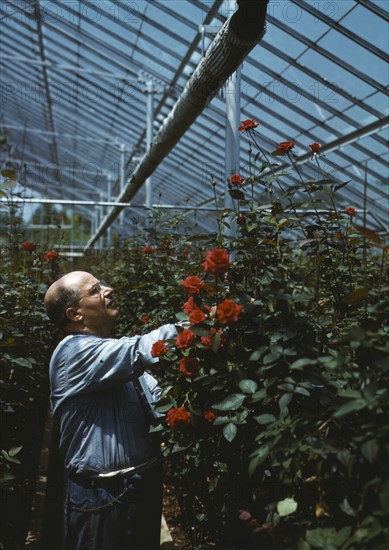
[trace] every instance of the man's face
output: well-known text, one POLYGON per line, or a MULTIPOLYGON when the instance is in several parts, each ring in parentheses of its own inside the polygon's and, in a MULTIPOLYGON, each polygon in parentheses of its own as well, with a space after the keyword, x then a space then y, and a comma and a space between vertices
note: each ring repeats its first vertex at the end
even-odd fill
POLYGON ((76 308, 78 314, 82 316, 82 320, 85 326, 93 333, 103 336, 109 335, 118 315, 118 311, 116 308, 112 297, 113 289, 97 279, 92 274, 79 272, 77 283, 80 294, 80 299, 76 308))

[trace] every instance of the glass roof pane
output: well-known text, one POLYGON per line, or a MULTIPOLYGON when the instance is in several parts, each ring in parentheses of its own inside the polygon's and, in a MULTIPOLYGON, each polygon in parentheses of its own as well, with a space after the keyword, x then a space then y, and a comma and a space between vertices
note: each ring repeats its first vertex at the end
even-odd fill
MULTIPOLYGON (((294 67, 290 67, 284 74, 285 78, 288 78, 291 82, 295 82, 301 90, 304 90, 312 94, 314 100, 318 100, 330 106, 334 106, 338 110, 343 110, 350 106, 351 102, 335 90, 333 86, 327 86, 299 70, 294 67)), ((323 113, 318 115, 323 119, 323 113)))
POLYGON ((269 23, 268 28, 266 35, 266 40, 267 40, 280 49, 283 50, 287 49, 289 55, 296 58, 302 54, 305 50, 306 46, 282 30, 275 26, 269 23))
POLYGON ((346 90, 358 99, 361 99, 376 90, 371 86, 364 82, 336 64, 335 62, 325 58, 314 50, 308 49, 300 59, 302 63, 315 68, 320 67, 320 73, 322 77, 327 79, 341 88, 346 90))
MULTIPOLYGON (((36 4, 41 10, 44 57, 47 62, 48 91, 45 87, 43 64, 2 59, 2 92, 8 84, 19 92, 7 98, 4 124, 21 128, 9 134, 18 147, 23 141, 23 125, 28 123, 25 158, 32 161, 69 163, 98 168, 105 173, 112 172, 114 193, 118 194, 119 143, 127 144, 126 159, 135 146, 139 155, 145 151, 145 129, 146 95, 138 78, 142 70, 169 88, 168 93, 155 94, 156 115, 155 130, 162 124, 202 57, 201 40, 198 30, 215 1, 162 0, 126 2, 115 0, 90 3, 62 0, 36 4), (178 69, 187 55, 184 69, 178 69), (22 89, 29 92, 22 101, 22 89)), ((283 139, 296 140, 296 155, 306 154, 309 142, 329 143, 385 115, 389 110, 387 96, 351 73, 353 68, 363 71, 364 78, 375 78, 385 87, 387 71, 374 49, 387 50, 387 34, 380 17, 351 0, 339 2, 314 2, 303 0, 280 2, 272 0, 269 4, 269 25, 264 41, 254 49, 242 67, 242 118, 256 118, 261 124, 258 140, 269 152, 283 139), (341 33, 342 27, 372 44, 369 53, 341 33), (350 72, 325 57, 326 51, 350 64, 350 72), (320 54, 306 44, 306 40, 316 42, 325 49, 320 54), (335 31, 321 17, 327 18, 340 26, 335 31), (298 58, 298 69, 290 62, 298 58), (309 13, 312 7, 320 12, 309 13)), ((224 187, 225 125, 225 93, 218 93, 154 173, 154 185, 165 201, 199 203, 212 197, 208 171, 213 170, 218 176, 218 193, 224 187)), ((344 191, 347 199, 354 202, 362 196, 365 162, 368 158, 369 185, 386 175, 388 156, 384 141, 388 133, 383 131, 330 153, 327 159, 328 169, 342 179, 353 179, 353 189, 344 191)), ((1 37, 3 54, 41 60, 40 45, 35 17, 20 14, 8 20, 1 37)), ((53 196, 81 196, 107 194, 105 177, 92 180, 89 171, 85 178, 78 172, 72 177, 61 172, 61 182, 53 181, 54 173, 31 182, 31 186, 53 196)), ((213 22, 220 25, 227 16, 224 2, 213 22)), ((242 167, 247 163, 247 139, 242 136, 242 167)), ((139 204, 144 203, 144 188, 133 199, 139 204)), ((312 168, 304 164, 304 173, 311 174, 312 168)), ((207 46, 214 37, 209 33, 205 41, 207 46)), ((382 197, 382 182, 375 195, 382 197)), ((145 216, 140 210, 133 215, 145 216)), ((34 5, 27 10, 33 14, 34 5)), ((127 176, 132 172, 128 165, 127 176)))
MULTIPOLYGON (((358 7, 345 17, 342 21, 342 25, 355 32, 355 29, 358 29, 358 35, 377 47, 378 48, 387 53, 389 52, 389 44, 387 39, 388 33, 387 23, 382 19, 378 17, 363 6, 359 5, 358 7)), ((375 3, 381 8, 389 10, 389 3, 386 1, 379 0, 375 3)))
POLYGON ((358 70, 364 72, 372 79, 384 85, 387 83, 387 64, 376 56, 366 51, 366 49, 360 46, 353 41, 335 31, 330 31, 325 37, 318 42, 320 46, 324 48, 336 57, 345 61, 350 65, 358 68, 358 70))
POLYGON ((376 109, 381 112, 383 116, 389 114, 389 103, 388 96, 380 92, 376 92, 376 93, 369 96, 362 101, 369 106, 373 106, 376 109))

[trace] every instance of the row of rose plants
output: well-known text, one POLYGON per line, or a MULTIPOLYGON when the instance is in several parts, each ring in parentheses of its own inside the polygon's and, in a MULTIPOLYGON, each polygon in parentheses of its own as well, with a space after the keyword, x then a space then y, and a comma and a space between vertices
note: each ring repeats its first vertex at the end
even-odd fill
POLYGON ((127 251, 118 250, 110 273, 122 304, 121 330, 146 331, 163 322, 178 321, 182 323, 177 339, 157 342, 150 352, 161 360, 155 371, 165 390, 158 409, 166 418, 152 430, 162 432, 163 449, 195 550, 220 545, 224 548, 299 548, 382 549, 388 545, 387 416, 388 400, 387 249, 379 232, 359 225, 356 205, 337 207, 337 191, 346 184, 325 175, 318 142, 310 145, 313 159, 324 178, 306 182, 295 163, 293 141, 283 142, 268 156, 258 146, 257 122, 245 121, 240 129, 248 134, 251 151, 257 147, 248 175, 234 174, 228 182, 234 208, 217 212, 220 231, 212 235, 183 236, 165 232, 160 214, 143 247, 129 242, 127 251), (276 174, 278 155, 289 161, 296 178, 276 174), (265 204, 255 198, 266 196, 265 204))
MULTIPOLYGON (((111 281, 121 313, 116 335, 145 332, 165 322, 183 322, 176 340, 156 343, 151 352, 162 359, 154 371, 164 389, 159 408, 166 418, 151 430, 161 433, 166 464, 196 550, 220 545, 224 548, 338 548, 385 549, 388 541, 387 420, 387 369, 388 349, 385 294, 387 290, 387 250, 378 232, 359 225, 357 205, 337 207, 336 192, 346 184, 333 180, 323 170, 319 143, 309 145, 322 180, 305 181, 295 162, 293 141, 281 142, 269 156, 260 148, 257 122, 248 120, 239 129, 248 136, 251 162, 245 174, 234 174, 228 179, 233 208, 217 211, 218 234, 186 235, 184 218, 167 219, 158 212, 152 212, 146 228, 135 227, 135 235, 106 253, 105 258, 84 258, 79 266, 111 281), (295 177, 277 171, 279 155, 290 163, 295 177)), ((6 350, 1 363, 6 392, 3 406, 13 427, 18 410, 24 411, 42 389, 47 399, 47 366, 55 336, 44 315, 42 301, 47 285, 61 273, 74 269, 55 248, 45 248, 16 237, 4 254, 6 268, 2 275, 2 346, 6 350)), ((3 461, 9 489, 17 485, 8 477, 29 458, 19 432, 14 428, 3 437, 3 461)))
POLYGON ((17 213, 13 209, 9 217, 3 205, 0 240, 1 244, 0 257, 2 267, 0 275, 0 370, 2 427, 0 437, 0 483, 2 503, 0 546, 6 550, 24 549, 34 499, 37 470, 49 404, 48 368, 49 360, 57 336, 46 316, 43 304, 43 298, 48 285, 56 279, 61 271, 67 268, 66 262, 57 249, 24 239, 22 223, 14 223, 12 216, 18 219, 17 213))

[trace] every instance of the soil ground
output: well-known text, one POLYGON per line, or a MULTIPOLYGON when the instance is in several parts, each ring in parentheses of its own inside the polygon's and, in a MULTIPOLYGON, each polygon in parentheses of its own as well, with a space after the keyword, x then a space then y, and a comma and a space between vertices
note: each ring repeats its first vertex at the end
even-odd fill
POLYGON ((174 488, 169 485, 165 484, 164 487, 163 513, 173 539, 174 547, 175 550, 191 550, 192 547, 187 533, 184 526, 182 514, 174 491, 174 488))

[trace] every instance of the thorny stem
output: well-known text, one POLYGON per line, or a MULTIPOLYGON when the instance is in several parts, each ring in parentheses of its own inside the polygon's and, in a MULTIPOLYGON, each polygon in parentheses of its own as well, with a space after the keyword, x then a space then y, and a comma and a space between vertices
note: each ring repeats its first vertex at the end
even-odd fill
MULTIPOLYGON (((322 221, 318 212, 312 195, 304 181, 300 172, 290 152, 287 152, 287 155, 300 179, 304 187, 304 188, 311 200, 313 208, 315 212, 318 222, 322 229, 324 234, 324 240, 326 251, 330 262, 333 266, 334 264, 333 260, 329 246, 327 228, 323 225, 321 225, 322 221)), ((338 290, 331 285, 335 299, 339 300, 339 294, 338 290)), ((342 258, 343 262, 345 258, 346 248, 346 241, 343 247, 342 258)), ((351 284, 351 277, 350 264, 348 265, 350 277, 350 286, 351 284)))
MULTIPOLYGON (((287 155, 293 166, 304 188, 311 200, 312 204, 314 210, 319 224, 321 223, 321 219, 316 207, 316 205, 314 199, 305 182, 292 156, 289 151, 287 151, 287 155)), ((325 233, 325 228, 324 231, 325 233)))
POLYGON ((223 237, 222 233, 221 224, 218 206, 216 191, 216 181, 212 178, 211 182, 212 186, 214 195, 215 208, 216 212, 216 216, 218 227, 219 236, 221 244, 223 243, 223 237))
MULTIPOLYGON (((296 218, 300 225, 302 232, 306 235, 306 231, 304 227, 302 222, 299 217, 295 206, 293 202, 290 198, 286 196, 286 193, 278 177, 276 182, 283 194, 286 198, 296 218)), ((250 136, 258 149, 265 159, 271 172, 273 177, 275 177, 275 173, 273 169, 272 165, 267 155, 259 145, 255 139, 254 134, 250 131, 250 136)))

